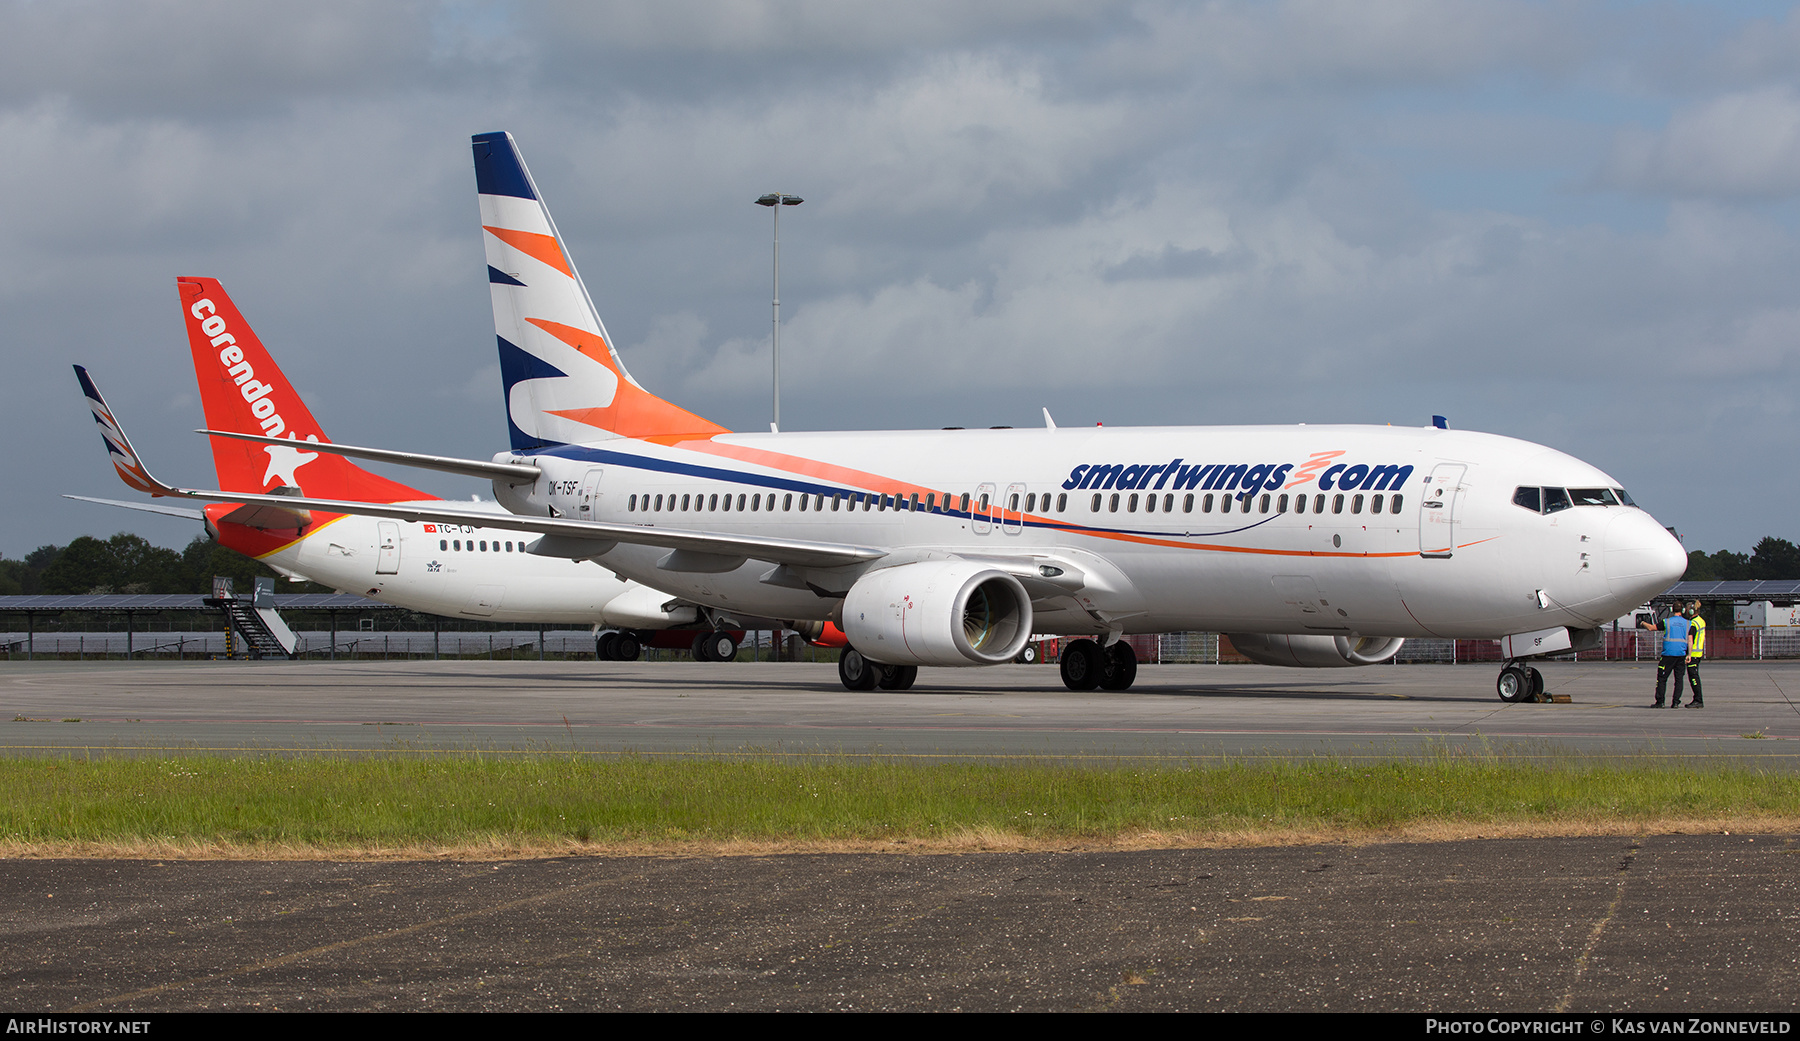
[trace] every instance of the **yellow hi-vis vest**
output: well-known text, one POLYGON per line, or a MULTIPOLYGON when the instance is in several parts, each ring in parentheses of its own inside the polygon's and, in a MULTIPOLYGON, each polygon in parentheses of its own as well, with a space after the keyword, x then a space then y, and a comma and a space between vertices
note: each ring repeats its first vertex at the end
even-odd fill
POLYGON ((1691 620, 1690 633, 1690 643, 1689 660, 1698 660, 1703 657, 1706 629, 1706 624, 1702 616, 1697 615, 1691 620))

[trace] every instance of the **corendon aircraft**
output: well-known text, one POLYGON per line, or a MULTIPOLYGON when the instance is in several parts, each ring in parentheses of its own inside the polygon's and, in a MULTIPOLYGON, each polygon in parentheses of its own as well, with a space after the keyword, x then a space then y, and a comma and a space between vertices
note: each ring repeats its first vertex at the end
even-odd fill
MULTIPOLYGON (((199 520, 220 543, 256 558, 284 574, 312 580, 419 611, 493 621, 574 623, 607 627, 597 640, 602 659, 635 660, 641 644, 691 648, 699 660, 729 660, 736 655, 737 633, 708 626, 692 628, 700 613, 696 606, 574 560, 531 555, 524 550, 529 534, 504 527, 511 515, 497 503, 457 504, 459 509, 485 512, 484 522, 406 522, 355 515, 334 515, 287 507, 215 504, 202 511, 144 503, 89 500, 199 520)), ((235 431, 276 429, 301 435, 296 441, 264 446, 217 437, 212 442, 215 470, 222 486, 243 489, 309 489, 329 496, 426 504, 442 500, 370 473, 343 457, 315 451, 324 434, 303 401, 219 284, 210 278, 178 281, 184 312, 203 299, 208 321, 189 323, 197 383, 209 426, 235 431)), ((131 487, 150 491, 129 441, 86 370, 76 366, 77 375, 120 477, 131 487)))
MULTIPOLYGON (((1032 632, 1065 635, 1061 676, 1071 689, 1129 688, 1137 667, 1125 634, 1218 629, 1255 661, 1301 667, 1358 666, 1390 660, 1406 637, 1502 638, 1507 661, 1496 683, 1502 699, 1525 700, 1543 692, 1532 657, 1597 645, 1600 626, 1669 586, 1686 567, 1681 545, 1602 470, 1554 449, 1502 436, 1429 427, 1330 426, 1054 428, 973 430, 732 433, 650 393, 627 373, 510 134, 492 133, 472 139, 511 449, 461 471, 491 477, 496 498, 516 514, 509 526, 540 533, 530 553, 594 559, 620 574, 714 610, 839 623, 849 640, 838 667, 847 688, 909 687, 919 666, 979 666, 1011 661, 1032 632)), ((160 494, 467 524, 459 512, 159 487, 160 494)), ((281 430, 244 439, 280 445, 281 430)), ((196 302, 189 323, 210 318, 196 302)))

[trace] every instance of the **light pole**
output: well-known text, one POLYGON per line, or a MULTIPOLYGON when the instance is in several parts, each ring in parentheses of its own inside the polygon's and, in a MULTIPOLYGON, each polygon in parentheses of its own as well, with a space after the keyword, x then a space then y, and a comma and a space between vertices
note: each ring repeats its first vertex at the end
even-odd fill
POLYGON ((756 200, 757 204, 771 208, 773 216, 773 285, 772 308, 773 386, 773 410, 772 431, 779 432, 780 411, 779 298, 779 214, 781 206, 795 206, 804 202, 801 197, 784 193, 768 193, 756 200))

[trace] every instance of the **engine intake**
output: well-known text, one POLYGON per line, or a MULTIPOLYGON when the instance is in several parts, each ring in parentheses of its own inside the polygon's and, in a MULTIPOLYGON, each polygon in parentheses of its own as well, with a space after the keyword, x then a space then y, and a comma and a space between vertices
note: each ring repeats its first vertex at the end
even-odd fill
POLYGON ((1239 652, 1257 663, 1276 666, 1310 668, 1328 668, 1372 665, 1391 660, 1404 644, 1404 639, 1395 637, 1347 637, 1341 636, 1231 633, 1226 635, 1239 652))
POLYGON ((1029 596, 1017 578, 989 566, 967 561, 922 561, 871 571, 857 580, 844 599, 842 627, 851 644, 868 659, 882 664, 962 667, 1010 662, 1029 639, 1033 616, 1029 596))

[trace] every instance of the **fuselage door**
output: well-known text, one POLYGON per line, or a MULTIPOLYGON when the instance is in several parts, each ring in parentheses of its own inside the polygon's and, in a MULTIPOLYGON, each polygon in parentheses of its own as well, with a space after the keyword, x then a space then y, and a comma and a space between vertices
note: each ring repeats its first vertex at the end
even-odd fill
POLYGON ((1466 466, 1462 464, 1443 463, 1436 466, 1423 486, 1419 525, 1420 555, 1429 558, 1450 558, 1455 549, 1455 511, 1466 466))
POLYGON ((1025 484, 1010 484, 1001 500, 1001 521, 1003 534, 1018 535, 1023 530, 1022 514, 1025 492, 1025 484))
POLYGON ((596 468, 588 471, 580 487, 576 518, 583 520, 599 520, 599 508, 600 486, 603 469, 596 468))
POLYGON ((971 529, 975 534, 982 535, 988 534, 992 526, 992 512, 995 507, 994 498, 996 486, 992 483, 983 483, 977 487, 970 509, 971 519, 971 529))
POLYGON ((376 569, 376 574, 397 574, 400 560, 400 536, 398 523, 393 521, 378 521, 378 551, 376 569))

